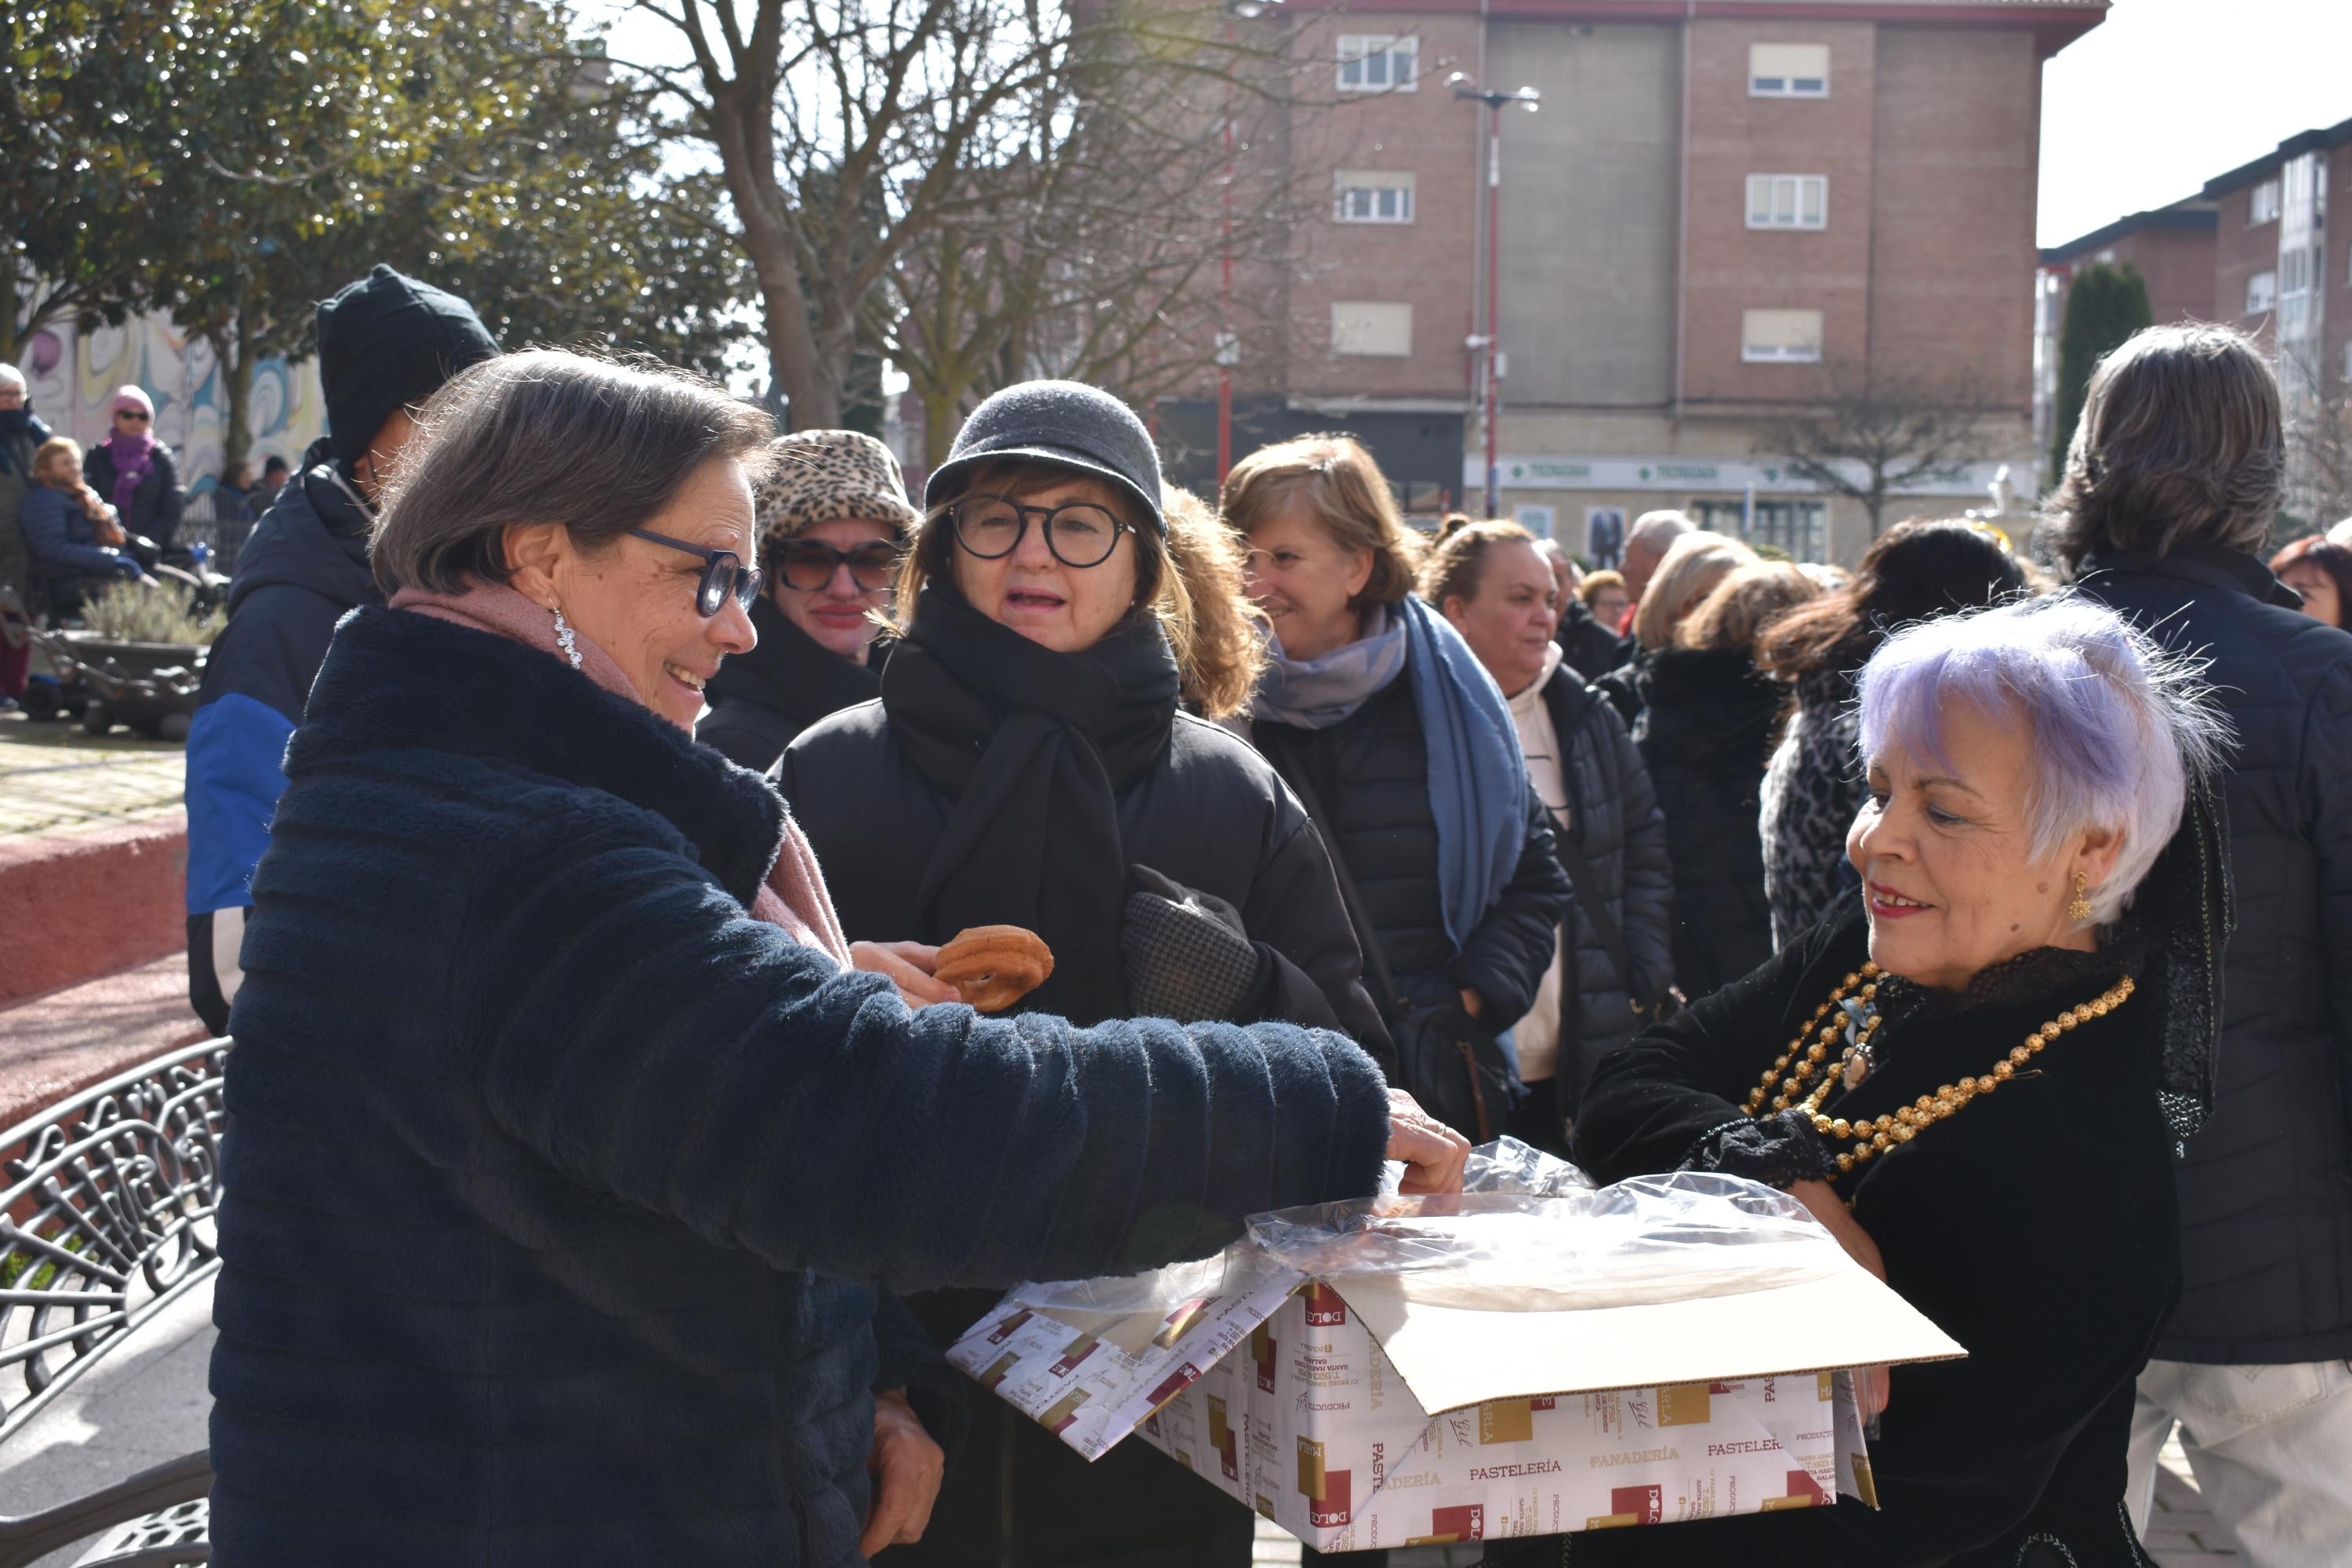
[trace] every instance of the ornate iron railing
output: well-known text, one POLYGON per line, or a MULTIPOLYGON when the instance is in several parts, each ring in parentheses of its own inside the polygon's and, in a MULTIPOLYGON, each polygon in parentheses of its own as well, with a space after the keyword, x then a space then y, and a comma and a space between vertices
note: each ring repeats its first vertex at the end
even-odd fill
POLYGON ((223 1131, 222 1073, 230 1046, 224 1038, 184 1047, 69 1098, 0 1133, 0 1171, 8 1184, 0 1194, 0 1444, 4 1444, 112 1345, 219 1268, 215 1233, 220 1138, 223 1131))

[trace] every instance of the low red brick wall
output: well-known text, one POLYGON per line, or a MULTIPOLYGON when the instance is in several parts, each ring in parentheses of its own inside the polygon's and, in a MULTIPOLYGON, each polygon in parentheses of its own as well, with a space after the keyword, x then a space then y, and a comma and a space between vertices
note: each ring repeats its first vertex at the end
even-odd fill
POLYGON ((88 831, 0 840, 0 1005, 127 970, 185 949, 185 814, 175 812, 167 816, 88 831))

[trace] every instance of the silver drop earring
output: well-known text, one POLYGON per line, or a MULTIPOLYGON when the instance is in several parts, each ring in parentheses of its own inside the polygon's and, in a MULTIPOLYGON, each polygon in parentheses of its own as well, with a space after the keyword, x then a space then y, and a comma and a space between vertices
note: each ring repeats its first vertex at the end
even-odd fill
POLYGON ((576 646, 574 631, 567 622, 561 608, 558 605, 551 609, 555 625, 557 639, 571 666, 576 671, 583 668, 583 658, 576 646))

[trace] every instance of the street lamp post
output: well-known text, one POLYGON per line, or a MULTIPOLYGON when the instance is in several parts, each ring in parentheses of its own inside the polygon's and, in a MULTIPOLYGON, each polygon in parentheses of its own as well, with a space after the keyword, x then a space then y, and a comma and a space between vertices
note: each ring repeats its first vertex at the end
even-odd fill
POLYGON ((1232 466, 1233 372, 1240 355, 1233 312, 1233 234, 1236 140, 1232 79, 1238 55, 1234 19, 1253 20, 1280 0, 1224 0, 1222 38, 1224 45, 1222 128, 1223 160, 1221 183, 1220 313, 1214 357, 1217 369, 1216 479, 1220 490, 1232 466))
POLYGON ((1484 352, 1485 380, 1483 416, 1485 458, 1485 515, 1494 517, 1499 510, 1498 430, 1501 353, 1499 346, 1499 243, 1500 115, 1506 107, 1517 103, 1533 113, 1539 107, 1540 94, 1529 86, 1505 92, 1480 88, 1464 73, 1453 73, 1448 81, 1456 99, 1478 101, 1487 108, 1486 248, 1487 269, 1482 328, 1469 346, 1484 352))

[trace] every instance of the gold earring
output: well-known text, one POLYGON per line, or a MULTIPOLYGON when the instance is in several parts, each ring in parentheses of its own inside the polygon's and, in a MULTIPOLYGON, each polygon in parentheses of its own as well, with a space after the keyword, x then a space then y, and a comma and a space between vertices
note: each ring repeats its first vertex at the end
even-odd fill
POLYGON ((2078 923, 2088 921, 2093 912, 2086 898, 2087 879, 2085 873, 2078 871, 2074 875, 2074 896, 2067 910, 2069 919, 2078 923))

